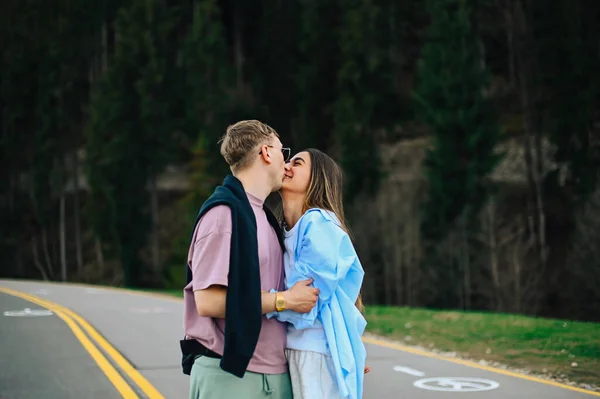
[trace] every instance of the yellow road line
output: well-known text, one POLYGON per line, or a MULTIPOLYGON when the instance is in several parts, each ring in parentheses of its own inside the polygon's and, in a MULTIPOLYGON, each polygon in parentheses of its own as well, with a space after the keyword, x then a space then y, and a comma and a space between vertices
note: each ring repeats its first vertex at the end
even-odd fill
POLYGON ((165 399, 163 395, 145 378, 103 337, 83 318, 69 310, 69 314, 83 326, 83 327, 88 333, 105 351, 115 362, 139 387, 147 396, 150 399, 165 399))
POLYGON ((75 322, 59 308, 48 303, 42 303, 42 301, 30 297, 20 292, 5 288, 0 287, 0 291, 13 296, 30 301, 46 308, 52 311, 67 324, 82 345, 96 362, 109 380, 121 395, 124 399, 139 399, 139 397, 131 388, 118 372, 100 351, 94 345, 75 322))
MULTIPOLYGON (((482 365, 472 361, 447 357, 408 346, 389 342, 368 337, 363 337, 363 341, 367 343, 390 348, 422 356, 433 358, 484 370, 500 374, 553 386, 578 392, 600 397, 600 393, 536 377, 518 373, 502 369, 482 365)), ((124 288, 107 286, 101 286, 79 283, 67 283, 70 285, 100 289, 125 293, 131 293, 144 296, 150 296, 182 302, 183 298, 176 297, 166 294, 150 292, 129 290, 124 288)), ((156 399, 165 399, 161 396, 155 396, 156 399)), ((121 354, 115 351, 117 356, 122 358, 121 354)), ((99 339, 106 341, 99 335, 99 339)), ((136 374, 138 372, 131 367, 136 374)), ((125 363, 129 364, 124 358, 125 363)), ((45 283, 41 281, 38 283, 45 283)), ((89 324, 83 320, 84 323, 89 324)))
POLYGON ((369 337, 363 337, 363 342, 394 349, 413 354, 450 362, 495 373, 523 379, 574 391, 600 397, 600 392, 596 392, 540 378, 532 376, 521 374, 514 372, 489 366, 485 366, 472 361, 447 357, 408 346, 403 345, 380 340, 369 337))
POLYGON ((71 317, 80 324, 83 328, 112 359, 131 380, 134 381, 149 399, 165 399, 163 395, 144 377, 100 334, 86 320, 76 313, 65 307, 34 296, 16 291, 13 291, 23 298, 29 298, 36 301, 40 304, 47 304, 59 309, 71 317))

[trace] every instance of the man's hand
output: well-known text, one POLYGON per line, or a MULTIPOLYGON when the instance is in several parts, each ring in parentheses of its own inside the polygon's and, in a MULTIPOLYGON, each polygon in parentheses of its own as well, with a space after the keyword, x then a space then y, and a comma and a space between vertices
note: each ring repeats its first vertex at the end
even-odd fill
POLYGON ((299 281, 291 288, 283 293, 286 304, 286 308, 299 313, 308 313, 315 305, 320 291, 316 288, 310 287, 314 279, 309 279, 307 280, 299 281))

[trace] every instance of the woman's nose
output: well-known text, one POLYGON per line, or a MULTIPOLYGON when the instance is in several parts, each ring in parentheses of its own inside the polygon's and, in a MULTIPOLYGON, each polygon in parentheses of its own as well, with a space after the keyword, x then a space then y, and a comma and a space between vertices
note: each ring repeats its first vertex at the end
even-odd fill
POLYGON ((291 166, 290 162, 286 162, 284 166, 286 171, 290 171, 291 170, 291 166))

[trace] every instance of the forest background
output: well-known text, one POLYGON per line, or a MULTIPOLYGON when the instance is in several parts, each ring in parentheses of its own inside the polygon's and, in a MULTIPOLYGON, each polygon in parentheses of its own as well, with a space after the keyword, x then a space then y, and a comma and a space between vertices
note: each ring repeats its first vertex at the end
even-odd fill
MULTIPOLYGON (((2 56, 0 104, 0 214, 3 233, 0 239, 0 277, 70 281, 152 288, 183 288, 190 231, 200 205, 228 171, 216 144, 228 125, 242 119, 258 119, 274 127, 294 153, 312 146, 331 154, 344 168, 346 210, 366 275, 363 296, 367 304, 494 311, 561 318, 600 321, 600 187, 600 2, 593 0, 215 0, 37 1, 7 0, 0 5, 2 56)), ((278 202, 276 193, 267 201, 271 207, 278 202)))

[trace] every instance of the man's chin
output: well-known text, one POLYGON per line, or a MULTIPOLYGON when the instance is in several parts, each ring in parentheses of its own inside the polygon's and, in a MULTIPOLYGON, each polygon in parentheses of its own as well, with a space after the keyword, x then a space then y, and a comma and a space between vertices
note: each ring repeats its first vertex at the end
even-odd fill
POLYGON ((290 190, 290 184, 289 180, 284 180, 281 185, 280 189, 279 190, 280 193, 286 192, 290 190))
POLYGON ((281 190, 283 185, 283 182, 279 182, 279 183, 273 186, 272 192, 277 192, 281 190))

